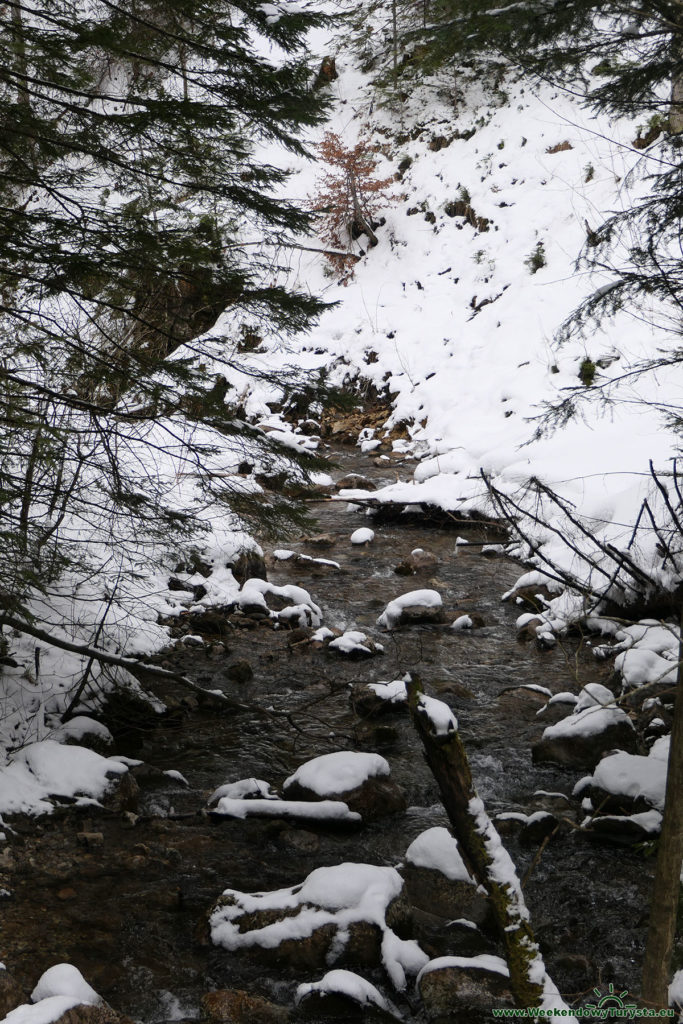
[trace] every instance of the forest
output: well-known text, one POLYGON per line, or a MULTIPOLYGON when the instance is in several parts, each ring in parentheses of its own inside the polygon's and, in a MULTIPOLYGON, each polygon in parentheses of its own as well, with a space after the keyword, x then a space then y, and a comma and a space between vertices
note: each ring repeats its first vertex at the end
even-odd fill
POLYGON ((683 384, 683 9, 680 1, 256 0, 11 0, 0 7, 0 843, 0 1012, 10 1024, 391 1022, 479 1024, 499 1016, 683 1020, 683 647, 683 478, 680 467, 683 384))

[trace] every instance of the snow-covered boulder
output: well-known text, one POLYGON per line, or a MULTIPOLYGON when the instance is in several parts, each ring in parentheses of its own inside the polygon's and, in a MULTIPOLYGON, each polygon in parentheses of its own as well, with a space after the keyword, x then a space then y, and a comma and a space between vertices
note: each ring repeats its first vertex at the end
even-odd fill
POLYGON ((366 718, 396 710, 407 711, 407 692, 406 681, 410 676, 406 676, 402 679, 367 684, 359 683, 353 686, 350 697, 353 710, 361 717, 366 718))
POLYGON ((335 963, 360 962, 368 966, 383 965, 395 989, 405 990, 408 975, 416 975, 429 959, 414 941, 401 939, 397 933, 409 925, 409 911, 403 895, 403 880, 395 868, 356 863, 345 863, 335 866, 315 869, 301 884, 271 892, 247 893, 226 889, 209 916, 211 940, 231 952, 247 951, 263 960, 300 968, 319 969, 335 963))
POLYGON ((375 534, 373 530, 367 527, 363 527, 356 530, 351 534, 350 541, 352 545, 366 545, 370 543, 374 540, 375 534))
POLYGON ((104 1002, 98 994, 85 980, 79 971, 72 964, 62 963, 49 968, 40 978, 31 995, 31 1004, 21 1004, 3 1018, 5 1024, 123 1024, 123 1018, 104 1002))
POLYGON ((441 595, 433 589, 423 589, 407 592, 391 601, 377 620, 377 625, 389 630, 405 625, 424 623, 443 623, 445 619, 441 595))
POLYGON ((329 639, 326 644, 327 649, 337 654, 357 659, 367 658, 385 652, 382 644, 375 641, 359 630, 346 630, 342 635, 329 639))
POLYGON ((370 1010, 373 1021, 393 1021, 402 1019, 395 1007, 380 992, 375 986, 357 974, 343 969, 337 969, 327 972, 320 981, 298 985, 295 997, 295 1001, 301 1013, 308 1017, 318 1019, 332 1017, 336 1019, 355 1020, 370 1010))
POLYGON ((388 762, 378 754, 344 751, 322 755, 303 764, 284 782, 283 793, 287 798, 300 801, 341 800, 354 812, 360 814, 365 821, 401 811, 407 806, 404 791, 389 778, 390 770, 388 762))
POLYGON ((622 709, 616 706, 614 697, 610 690, 600 684, 588 684, 581 692, 572 714, 545 729, 541 739, 532 749, 533 758, 536 763, 548 761, 575 767, 594 767, 605 753, 616 748, 630 752, 636 752, 636 733, 632 721, 622 709))
POLYGON ((661 812, 664 807, 670 737, 663 737, 655 742, 648 756, 643 756, 619 751, 606 756, 597 764, 590 783, 589 793, 593 806, 608 813, 631 814, 654 809, 661 812))
POLYGON ((238 607, 247 615, 255 615, 273 619, 292 626, 319 626, 322 622, 322 611, 305 589, 294 585, 277 586, 259 578, 253 578, 246 580, 237 598, 238 607))
POLYGON ((491 1019, 491 1007, 510 1007, 515 1005, 509 986, 509 973, 507 965, 500 957, 487 954, 471 957, 447 956, 431 960, 420 972, 417 983, 429 1020, 450 1021, 456 1022, 465 1020, 470 1024, 478 1024, 491 1019))
POLYGON ((406 893, 411 906, 430 914, 449 919, 465 919, 479 925, 489 916, 488 898, 477 891, 477 887, 466 868, 461 856, 457 841, 445 827, 433 827, 423 832, 409 845, 401 871, 406 883, 406 893))

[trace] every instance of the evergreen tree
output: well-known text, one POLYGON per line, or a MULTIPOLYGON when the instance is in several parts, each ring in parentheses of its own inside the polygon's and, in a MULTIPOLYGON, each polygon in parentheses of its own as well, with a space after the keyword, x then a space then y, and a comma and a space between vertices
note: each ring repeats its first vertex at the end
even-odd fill
POLYGON ((196 476, 198 490, 277 531, 293 508, 251 500, 247 485, 236 491, 226 475, 207 474, 206 463, 218 450, 260 458, 282 468, 285 448, 248 425, 229 378, 236 373, 270 376, 274 386, 302 388, 311 382, 263 369, 239 351, 241 339, 267 330, 284 333, 309 329, 323 307, 315 297, 283 288, 276 255, 292 233, 308 230, 309 217, 281 195, 286 172, 257 155, 257 146, 275 144, 302 155, 302 132, 323 118, 323 100, 313 90, 304 44, 307 30, 322 20, 307 4, 264 4, 250 0, 94 0, 43 0, 36 6, 13 0, 0 8, 0 530, 5 549, 0 581, 4 606, 20 606, 32 588, 47 588, 69 564, 88 572, 105 558, 104 548, 152 539, 186 538, 194 527, 192 512, 169 501, 171 486, 156 464, 173 458, 177 473, 196 476), (226 334, 196 343, 226 308, 226 334))

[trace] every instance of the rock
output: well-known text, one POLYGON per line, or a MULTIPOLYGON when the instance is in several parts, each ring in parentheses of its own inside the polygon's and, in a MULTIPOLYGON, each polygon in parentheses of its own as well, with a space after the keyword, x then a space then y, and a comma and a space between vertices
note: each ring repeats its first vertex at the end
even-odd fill
POLYGON ((469 922, 465 919, 453 919, 424 911, 412 906, 413 936, 425 953, 432 958, 444 956, 473 956, 478 954, 495 952, 495 941, 484 934, 473 922, 469 922))
POLYGON ((329 1020, 389 1022, 401 1019, 397 1012, 375 987, 365 979, 358 975, 346 970, 337 969, 327 973, 320 982, 303 984, 298 987, 296 995, 296 1002, 300 1013, 303 1017, 317 1021, 329 1020))
POLYGON ((336 963, 359 963, 367 967, 379 966, 400 941, 399 936, 410 933, 410 909, 403 895, 403 882, 396 869, 365 864, 344 863, 334 867, 317 868, 300 884, 284 890, 246 894, 230 888, 223 893, 210 915, 209 921, 211 941, 231 951, 247 953, 262 961, 299 969, 318 969, 336 963))
POLYGON ((451 614, 453 618, 452 628, 459 629, 476 629, 484 627, 486 624, 483 616, 479 613, 472 611, 457 610, 451 614), (456 625, 459 621, 469 619, 469 624, 464 623, 460 626, 456 625))
POLYGON ((235 989, 225 989, 209 992, 201 998, 201 1021, 207 1024, 284 1024, 289 1018, 289 1013, 285 1008, 276 1005, 257 995, 251 995, 244 991, 235 989))
POLYGON ((407 804, 405 791, 389 778, 389 767, 385 759, 376 754, 364 754, 344 751, 321 756, 306 763, 284 782, 283 795, 287 800, 317 801, 323 799, 340 800, 347 804, 350 811, 360 814, 364 822, 406 810, 407 804))
POLYGON ((547 837, 551 836, 560 823, 557 817, 552 813, 545 811, 538 811, 530 815, 520 832, 520 841, 530 845, 538 845, 544 841, 547 837))
POLYGON ((530 640, 536 641, 538 637, 537 629, 545 625, 544 621, 537 617, 525 620, 522 625, 517 628, 517 641, 524 642, 530 640))
POLYGON ((120 776, 120 780, 113 790, 107 793, 102 800, 103 805, 117 813, 136 813, 138 809, 140 788, 131 770, 120 776))
POLYGON ((491 915, 487 897, 477 891, 477 887, 471 882, 447 878, 441 871, 406 863, 401 870, 406 886, 406 895, 410 905, 426 913, 449 919, 465 918, 477 925, 486 923, 491 915))
MULTIPOLYGON (((368 684, 357 683, 352 686, 350 701, 354 711, 359 717, 368 718, 396 711, 403 713, 407 711, 408 705, 405 697, 393 700, 383 696, 368 684)), ((388 687, 392 684, 384 684, 388 687)), ((405 683, 403 689, 405 693, 405 683)))
POLYGON ((627 816, 612 815, 598 816, 592 819, 585 829, 586 833, 602 840, 615 843, 619 845, 634 845, 652 840, 660 833, 662 817, 660 813, 654 810, 627 816))
POLYGON ((329 533, 320 534, 311 536, 302 536, 301 541, 314 547, 323 548, 329 548, 334 546, 337 542, 337 538, 333 535, 329 533))
POLYGON ((374 491, 377 489, 375 483, 368 478, 360 474, 355 473, 351 473, 346 475, 336 482, 335 486, 335 490, 352 489, 357 490, 374 491))
POLYGON ((441 597, 436 590, 426 589, 408 592, 389 602, 381 616, 377 620, 377 625, 389 630, 409 625, 420 624, 440 624, 446 621, 441 597))
POLYGON ((418 975, 418 989, 430 1021, 449 1022, 467 1022, 467 1024, 490 1024, 492 1007, 511 1007, 515 1005, 510 989, 506 965, 497 957, 484 955, 477 957, 444 957, 430 962, 418 975), (500 970, 491 969, 495 964, 500 970))
POLYGON ((545 584, 538 584, 521 587, 513 590, 504 599, 533 611, 543 611, 549 601, 557 596, 557 590, 553 593, 545 584))
POLYGON ((80 843, 89 848, 104 846, 104 836, 102 832, 84 832, 77 833, 77 838, 80 843))
POLYGON ((248 579, 255 578, 267 580, 267 572, 265 560, 262 555, 252 549, 241 552, 235 561, 229 567, 237 582, 242 586, 248 579))
POLYGON ((422 571, 427 571, 433 569, 439 562, 438 558, 431 552, 421 549, 415 549, 401 562, 395 567, 394 572, 399 575, 407 576, 415 574, 422 571))
POLYGON ((5 969, 0 969, 0 1020, 2 1020, 11 1010, 28 1001, 28 994, 23 991, 10 972, 5 969))
POLYGON ((549 973, 560 990, 565 993, 586 992, 599 981, 599 972, 594 962, 585 955, 577 953, 560 953, 552 959, 549 965, 549 973))
POLYGON ((588 708, 578 714, 568 716, 545 730, 540 741, 532 746, 532 755, 534 763, 550 762, 577 768, 594 768, 604 754, 616 748, 634 753, 637 743, 635 730, 628 716, 618 708, 588 708), (589 720, 591 731, 581 731, 589 720))
POLYGON ((253 669, 250 663, 247 659, 242 658, 235 661, 224 670, 224 674, 232 681, 239 684, 243 684, 247 683, 252 679, 254 674, 253 669))
POLYGON ((339 77, 336 68, 336 59, 330 56, 326 56, 322 58, 321 64, 312 87, 316 90, 328 85, 339 77))
POLYGON ((81 1004, 72 1008, 57 1018, 54 1024, 133 1024, 130 1018, 122 1016, 105 1004, 96 1005, 81 1004))

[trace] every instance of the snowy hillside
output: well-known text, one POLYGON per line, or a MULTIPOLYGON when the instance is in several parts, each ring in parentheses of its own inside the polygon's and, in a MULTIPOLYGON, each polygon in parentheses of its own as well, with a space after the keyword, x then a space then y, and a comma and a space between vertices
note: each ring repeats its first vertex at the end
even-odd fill
MULTIPOLYGON (((330 126, 349 147, 366 136, 381 154, 377 177, 395 175, 394 198, 381 212, 387 223, 378 230, 379 244, 358 263, 350 283, 332 283, 323 258, 297 252, 294 279, 340 304, 326 314, 314 336, 300 339, 297 357, 312 367, 333 365, 337 381, 360 375, 393 396, 393 413, 386 427, 406 422, 418 464, 412 485, 398 485, 381 492, 383 500, 429 503, 460 510, 491 505, 479 471, 489 474, 495 486, 560 529, 556 534, 528 519, 524 528, 535 545, 543 541, 540 567, 545 557, 593 589, 602 590, 619 566, 535 491, 525 498, 526 485, 534 477, 559 494, 600 542, 626 548, 646 495, 656 512, 657 494, 647 463, 669 473, 678 439, 663 426, 660 408, 681 405, 683 378, 680 368, 630 377, 633 367, 657 356, 674 338, 662 326, 662 310, 642 309, 642 317, 626 313, 561 346, 554 339, 559 327, 581 300, 613 279, 576 270, 575 263, 590 231, 632 199, 648 169, 648 153, 632 146, 642 125, 596 118, 568 94, 515 80, 493 95, 472 88, 455 105, 440 99, 434 84, 420 86, 399 109, 382 108, 370 78, 358 72, 346 50, 337 60, 336 109, 330 126), (533 440, 546 404, 557 403, 576 391, 577 415, 559 428, 533 440), (597 564, 591 567, 562 538, 567 536, 597 564), (599 399, 607 395, 616 401, 606 407, 599 399)), ((654 580, 670 588, 673 579, 655 552, 652 525, 643 522, 629 552, 654 580)), ((298 196, 311 196, 321 168, 308 164, 297 175, 298 196)), ((622 580, 625 600, 629 600, 629 580, 622 580)))

